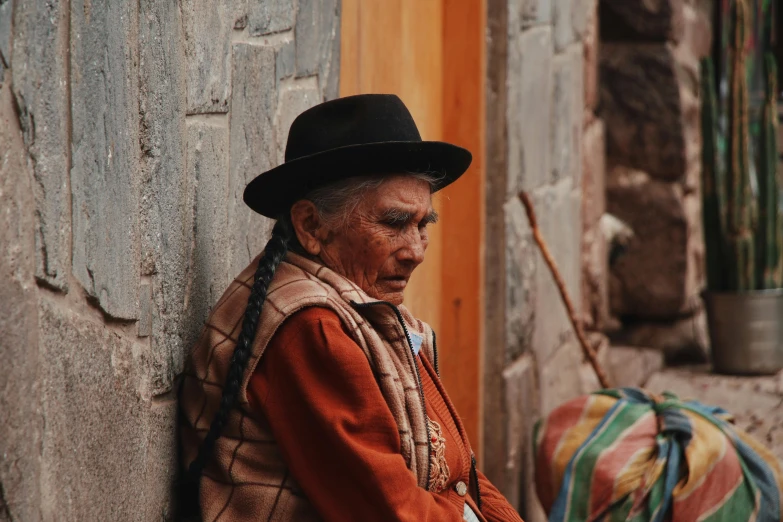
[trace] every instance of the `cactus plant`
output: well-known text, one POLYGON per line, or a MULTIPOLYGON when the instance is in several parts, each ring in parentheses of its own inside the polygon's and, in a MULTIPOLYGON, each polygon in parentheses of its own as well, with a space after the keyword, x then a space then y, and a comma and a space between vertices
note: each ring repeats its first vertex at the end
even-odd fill
POLYGON ((756 243, 758 252, 757 275, 759 288, 780 288, 783 283, 783 260, 781 244, 783 231, 779 206, 780 197, 777 177, 778 155, 777 135, 778 131, 777 88, 777 69, 774 56, 768 52, 765 57, 766 95, 762 116, 759 162, 759 221, 756 233, 756 243))
POLYGON ((777 87, 777 73, 774 55, 766 53, 764 63, 766 81, 761 133, 758 143, 758 162, 752 162, 749 146, 747 73, 746 68, 746 38, 749 15, 748 0, 732 0, 730 9, 729 32, 728 90, 726 104, 726 136, 718 135, 718 114, 713 67, 710 59, 703 60, 701 69, 703 146, 702 157, 703 211, 708 289, 719 292, 779 288, 783 286, 783 214, 781 210, 780 189, 777 173, 778 160, 777 87), (758 173, 758 195, 752 190, 758 173))
POLYGON ((725 184, 725 171, 720 158, 717 128, 717 104, 715 91, 714 68, 711 60, 707 58, 702 62, 701 73, 701 91, 702 103, 701 116, 703 145, 702 150, 702 169, 703 217, 708 289, 722 289, 724 280, 722 266, 724 253, 723 246, 723 237, 725 233, 725 209, 726 205, 725 184))
POLYGON ((729 48, 731 57, 729 70, 730 82, 728 105, 727 197, 726 216, 727 281, 731 289, 739 291, 754 290, 756 281, 755 274, 753 215, 753 195, 751 189, 748 132, 748 102, 745 60, 745 44, 747 32, 748 12, 747 0, 735 0, 731 10, 731 35, 729 48))

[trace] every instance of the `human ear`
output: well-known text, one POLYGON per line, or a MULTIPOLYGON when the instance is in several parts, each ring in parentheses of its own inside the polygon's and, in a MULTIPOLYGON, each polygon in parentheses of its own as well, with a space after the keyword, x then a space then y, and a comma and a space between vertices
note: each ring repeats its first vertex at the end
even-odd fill
POLYGON ((318 231, 321 226, 320 219, 316 207, 311 201, 305 200, 300 200, 295 202, 291 209, 291 219, 295 233, 299 242, 308 254, 316 256, 321 252, 321 243, 318 237, 318 231))

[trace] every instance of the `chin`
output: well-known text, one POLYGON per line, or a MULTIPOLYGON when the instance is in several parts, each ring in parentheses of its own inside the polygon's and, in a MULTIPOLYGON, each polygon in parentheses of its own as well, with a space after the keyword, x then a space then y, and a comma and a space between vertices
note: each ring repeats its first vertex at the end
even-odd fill
POLYGON ((385 295, 382 300, 386 301, 396 306, 403 305, 404 297, 402 292, 393 292, 385 295))

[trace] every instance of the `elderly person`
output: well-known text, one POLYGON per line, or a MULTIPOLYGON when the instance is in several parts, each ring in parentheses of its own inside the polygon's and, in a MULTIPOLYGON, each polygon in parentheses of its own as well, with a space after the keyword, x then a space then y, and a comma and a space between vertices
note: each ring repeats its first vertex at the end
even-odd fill
POLYGON ((206 521, 284 520, 387 521, 521 521, 517 513, 478 469, 464 428, 438 376, 438 358, 434 332, 402 306, 404 290, 414 269, 423 261, 428 242, 428 227, 437 221, 430 195, 457 179, 471 164, 470 152, 450 144, 422 141, 409 112, 395 95, 362 95, 326 102, 299 115, 290 129, 284 164, 257 177, 245 189, 244 200, 255 212, 278 220, 264 252, 239 275, 216 304, 193 354, 179 394, 183 420, 181 432, 185 477, 184 499, 206 521))

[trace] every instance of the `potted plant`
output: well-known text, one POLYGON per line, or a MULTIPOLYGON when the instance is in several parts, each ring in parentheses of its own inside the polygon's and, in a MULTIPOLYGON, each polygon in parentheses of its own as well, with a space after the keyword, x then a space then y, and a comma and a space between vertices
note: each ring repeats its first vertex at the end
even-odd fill
POLYGON ((777 171, 778 157, 777 69, 774 56, 769 52, 764 55, 763 67, 766 80, 765 95, 759 138, 754 144, 755 160, 751 157, 748 122, 748 95, 745 46, 748 17, 747 0, 735 0, 730 7, 729 30, 728 91, 725 106, 725 130, 720 132, 713 65, 709 59, 702 61, 701 74, 702 96, 702 164, 703 213, 707 278, 707 289, 704 294, 710 335, 714 370, 721 373, 742 374, 771 374, 783 369, 783 258, 782 252, 783 216, 777 171))

